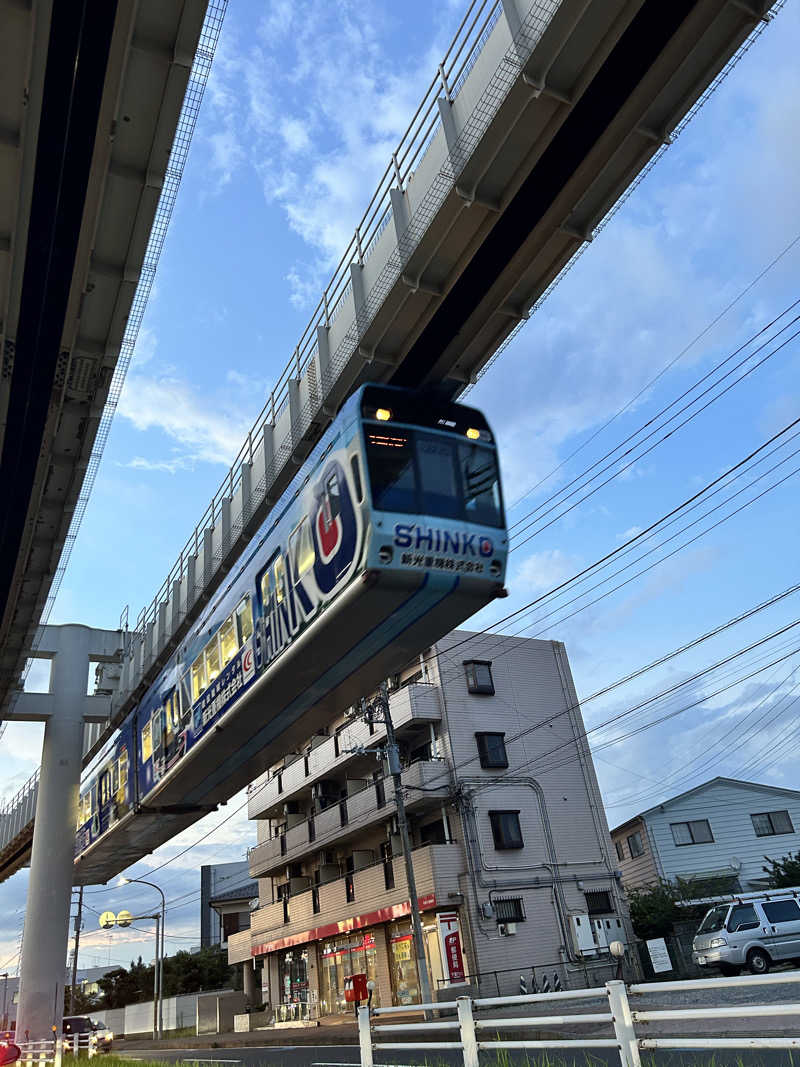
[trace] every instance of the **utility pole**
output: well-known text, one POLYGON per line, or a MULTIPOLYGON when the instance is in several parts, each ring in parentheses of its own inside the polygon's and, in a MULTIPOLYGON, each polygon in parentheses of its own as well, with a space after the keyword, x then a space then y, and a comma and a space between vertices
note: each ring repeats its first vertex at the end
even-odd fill
POLYGON ((75 1014, 75 995, 77 980, 78 956, 80 936, 82 921, 82 911, 84 887, 80 885, 75 920, 74 948, 73 955, 70 994, 70 1015, 75 1014))
POLYGON ((387 739, 386 749, 389 768, 393 781, 398 824, 404 856, 407 882, 410 899, 410 909, 415 957, 420 987, 421 1000, 424 1005, 432 1002, 432 997, 425 955, 417 892, 415 879, 402 782, 402 771, 397 743, 391 716, 387 684, 383 682, 380 689, 380 694, 372 705, 366 704, 367 716, 374 716, 375 710, 380 710, 386 731, 387 739))

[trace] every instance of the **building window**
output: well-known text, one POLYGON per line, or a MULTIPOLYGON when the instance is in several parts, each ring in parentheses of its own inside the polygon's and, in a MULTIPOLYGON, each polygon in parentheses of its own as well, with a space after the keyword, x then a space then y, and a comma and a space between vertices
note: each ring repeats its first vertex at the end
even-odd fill
POLYGON ((494 841, 495 848, 499 850, 518 849, 523 848, 524 844, 521 832, 518 810, 505 810, 503 811, 490 811, 489 815, 494 841))
POLYGON ((794 829, 787 809, 750 815, 756 835, 759 837, 793 833, 794 829))
POLYGON ((587 907, 587 911, 590 916, 603 915, 607 915, 613 913, 615 909, 612 904, 609 890, 585 891, 585 896, 587 907))
POLYGON ((625 857, 624 852, 624 846, 621 840, 618 839, 614 841, 615 848, 617 857, 619 861, 623 861, 625 857))
POLYGON ((526 916, 524 910, 523 901, 521 897, 515 897, 511 898, 494 898, 492 902, 495 913, 496 920, 499 922, 518 922, 525 921, 526 916))
POLYGON ((636 858, 642 856, 645 852, 642 840, 641 833, 637 831, 627 837, 627 841, 631 857, 632 858, 636 858))
POLYGON ((312 897, 312 912, 317 915, 320 911, 319 889, 316 886, 311 889, 312 897))
POLYGON ((480 764, 483 769, 505 768, 509 767, 504 738, 505 734, 501 732, 476 732, 475 736, 479 754, 480 764))
POLYGON ((675 846, 681 846, 713 842, 714 838, 707 819, 673 823, 670 826, 675 846))
POLYGON ((476 661, 464 661, 464 666, 468 691, 473 694, 494 695, 495 691, 492 675, 490 661, 476 661))

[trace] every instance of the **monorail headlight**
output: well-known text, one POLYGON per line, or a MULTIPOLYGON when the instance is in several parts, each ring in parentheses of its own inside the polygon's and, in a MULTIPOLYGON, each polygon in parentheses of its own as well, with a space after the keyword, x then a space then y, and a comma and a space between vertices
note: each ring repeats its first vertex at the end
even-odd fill
POLYGON ((479 440, 481 436, 480 430, 475 428, 468 428, 466 431, 466 435, 468 439, 473 440, 479 440))
POLYGON ((378 408, 375 413, 376 419, 380 421, 388 421, 392 418, 392 413, 390 409, 384 408, 378 408))

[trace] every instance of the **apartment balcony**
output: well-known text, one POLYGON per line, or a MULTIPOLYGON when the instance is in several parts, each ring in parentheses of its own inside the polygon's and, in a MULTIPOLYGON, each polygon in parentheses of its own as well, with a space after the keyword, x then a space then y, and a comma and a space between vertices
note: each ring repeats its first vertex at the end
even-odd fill
POLYGON ((251 958, 251 932, 249 928, 238 932, 229 936, 227 943, 228 959, 230 964, 246 962, 251 958))
MULTIPOLYGON (((263 877, 281 873, 284 868, 310 854, 359 837, 370 827, 386 821, 396 810, 392 777, 385 777, 343 799, 336 801, 309 819, 303 819, 272 838, 248 850, 249 873, 253 877, 263 877)), ((410 765, 402 773, 403 786, 407 789, 406 808, 411 811, 437 805, 449 795, 450 780, 448 766, 443 760, 421 760, 410 765)))
MULTIPOLYGON (((409 898, 403 857, 399 856, 386 863, 380 862, 258 909, 251 913, 251 927, 249 933, 252 947, 263 953, 271 942, 296 934, 310 932, 346 920, 369 919, 379 910, 402 904, 409 898)), ((447 905, 458 891, 459 879, 465 868, 462 846, 458 843, 423 845, 412 852, 418 898, 425 908, 447 905)), ((229 938, 229 945, 237 939, 232 952, 229 946, 229 962, 239 962, 243 950, 242 933, 229 938)))
MULTIPOLYGON (((315 737, 307 754, 294 757, 278 773, 263 775, 250 786, 248 792, 248 819, 277 818, 282 812, 284 803, 288 800, 310 799, 311 788, 315 782, 332 774, 359 759, 358 753, 351 751, 361 746, 373 747, 385 738, 385 727, 377 722, 372 727, 360 720, 355 720, 346 726, 339 736, 315 737)), ((401 739, 415 728, 440 721, 441 713, 437 686, 427 683, 414 683, 390 694, 391 715, 397 735, 401 739)))

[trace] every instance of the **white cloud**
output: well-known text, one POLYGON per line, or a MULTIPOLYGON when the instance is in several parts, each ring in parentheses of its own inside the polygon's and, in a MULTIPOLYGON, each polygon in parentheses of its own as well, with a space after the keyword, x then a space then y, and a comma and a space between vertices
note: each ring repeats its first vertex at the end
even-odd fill
POLYGON ((513 580, 514 593, 525 591, 534 593, 551 589, 561 583, 579 569, 579 564, 576 559, 567 555, 559 549, 549 549, 529 555, 519 566, 515 573, 513 580))
POLYGON ((208 138, 211 169, 221 186, 228 183, 235 169, 247 162, 260 178, 266 200, 281 207, 289 224, 315 254, 291 265, 286 274, 293 305, 312 305, 354 233, 354 229, 424 92, 456 23, 458 10, 437 9, 431 15, 438 37, 425 52, 397 47, 409 30, 396 10, 354 6, 343 0, 334 3, 312 0, 299 4, 276 0, 268 5, 253 39, 237 28, 227 27, 221 52, 216 59, 210 86, 210 110, 217 128, 208 138))
MULTIPOLYGON (((169 464, 187 463, 194 460, 229 465, 235 457, 250 427, 250 420, 236 410, 226 411, 221 407, 219 396, 203 396, 182 379, 168 376, 152 377, 137 374, 129 375, 119 403, 118 415, 127 419, 140 431, 160 430, 181 446, 182 453, 170 460, 169 464)), ((146 460, 130 464, 144 469, 146 460)), ((149 461, 159 463, 158 469, 169 469, 160 464, 168 461, 149 461)))
POLYGON ((127 463, 118 465, 129 469, 149 471, 161 471, 173 474, 180 470, 193 469, 193 460, 189 457, 179 457, 169 460, 150 460, 144 457, 136 456, 127 463))

